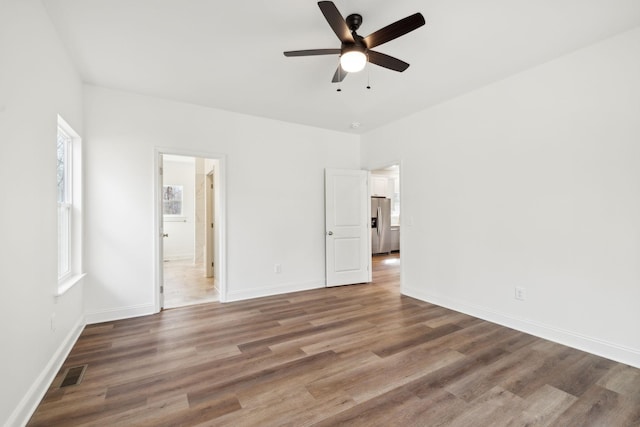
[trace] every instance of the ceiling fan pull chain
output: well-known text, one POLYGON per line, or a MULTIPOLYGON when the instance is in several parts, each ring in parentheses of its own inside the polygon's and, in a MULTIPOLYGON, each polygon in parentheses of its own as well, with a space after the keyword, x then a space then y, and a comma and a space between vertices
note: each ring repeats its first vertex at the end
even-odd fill
POLYGON ((370 67, 367 67, 367 84, 366 89, 370 90, 371 89, 370 82, 370 67))
POLYGON ((339 92, 341 92, 341 74, 342 68, 340 64, 340 62, 338 62, 338 87, 336 91, 339 92))

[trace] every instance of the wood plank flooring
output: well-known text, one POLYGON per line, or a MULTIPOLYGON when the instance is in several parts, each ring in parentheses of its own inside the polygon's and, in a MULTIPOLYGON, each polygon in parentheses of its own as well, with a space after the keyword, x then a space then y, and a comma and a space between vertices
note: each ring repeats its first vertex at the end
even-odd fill
POLYGON ((87 326, 28 425, 37 426, 455 426, 640 426, 640 370, 417 300, 399 295, 399 258, 393 255, 375 258, 374 283, 309 291, 226 304, 213 303, 167 310, 157 315, 87 326), (65 368, 88 363, 82 383, 59 389, 65 368))
POLYGON ((204 277, 204 264, 194 264, 192 260, 165 260, 163 264, 164 282, 164 308, 172 308, 217 301, 218 297, 217 292, 214 286, 214 277, 204 277))

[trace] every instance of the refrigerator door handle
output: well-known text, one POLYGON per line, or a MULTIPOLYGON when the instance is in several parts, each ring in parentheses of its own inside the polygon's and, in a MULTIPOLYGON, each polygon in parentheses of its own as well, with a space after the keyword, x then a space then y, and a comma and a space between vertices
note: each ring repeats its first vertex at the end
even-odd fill
POLYGON ((377 231, 378 236, 380 236, 380 228, 381 224, 380 219, 381 221, 381 216, 382 212, 381 211, 381 207, 378 207, 377 210, 377 215, 378 221, 376 229, 377 231))

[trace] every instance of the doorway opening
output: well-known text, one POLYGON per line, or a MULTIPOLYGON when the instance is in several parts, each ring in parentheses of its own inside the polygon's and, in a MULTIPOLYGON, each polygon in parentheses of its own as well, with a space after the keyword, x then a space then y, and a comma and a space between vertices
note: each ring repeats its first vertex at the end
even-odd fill
POLYGON ((222 236, 224 230, 222 212, 223 194, 221 182, 224 176, 221 172, 223 159, 177 153, 157 152, 158 171, 157 180, 156 209, 158 213, 156 217, 160 237, 157 246, 158 310, 217 301, 224 301, 223 278, 224 273, 222 236))
MULTIPOLYGON (((372 265, 382 264, 399 267, 400 263, 400 211, 401 205, 400 200, 400 166, 398 162, 390 165, 376 169, 370 171, 371 217, 371 243, 372 265)), ((393 269, 399 272, 398 268, 393 269)))

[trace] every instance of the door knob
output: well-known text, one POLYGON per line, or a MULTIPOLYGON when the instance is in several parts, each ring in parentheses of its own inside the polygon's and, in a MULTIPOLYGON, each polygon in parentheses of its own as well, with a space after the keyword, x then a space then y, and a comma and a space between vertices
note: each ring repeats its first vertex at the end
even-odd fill
POLYGON ((328 231, 328 233, 326 233, 330 236, 334 234, 333 233, 332 231, 328 231))
POLYGON ((163 232, 162 237, 168 237, 168 233, 164 233, 163 232))

